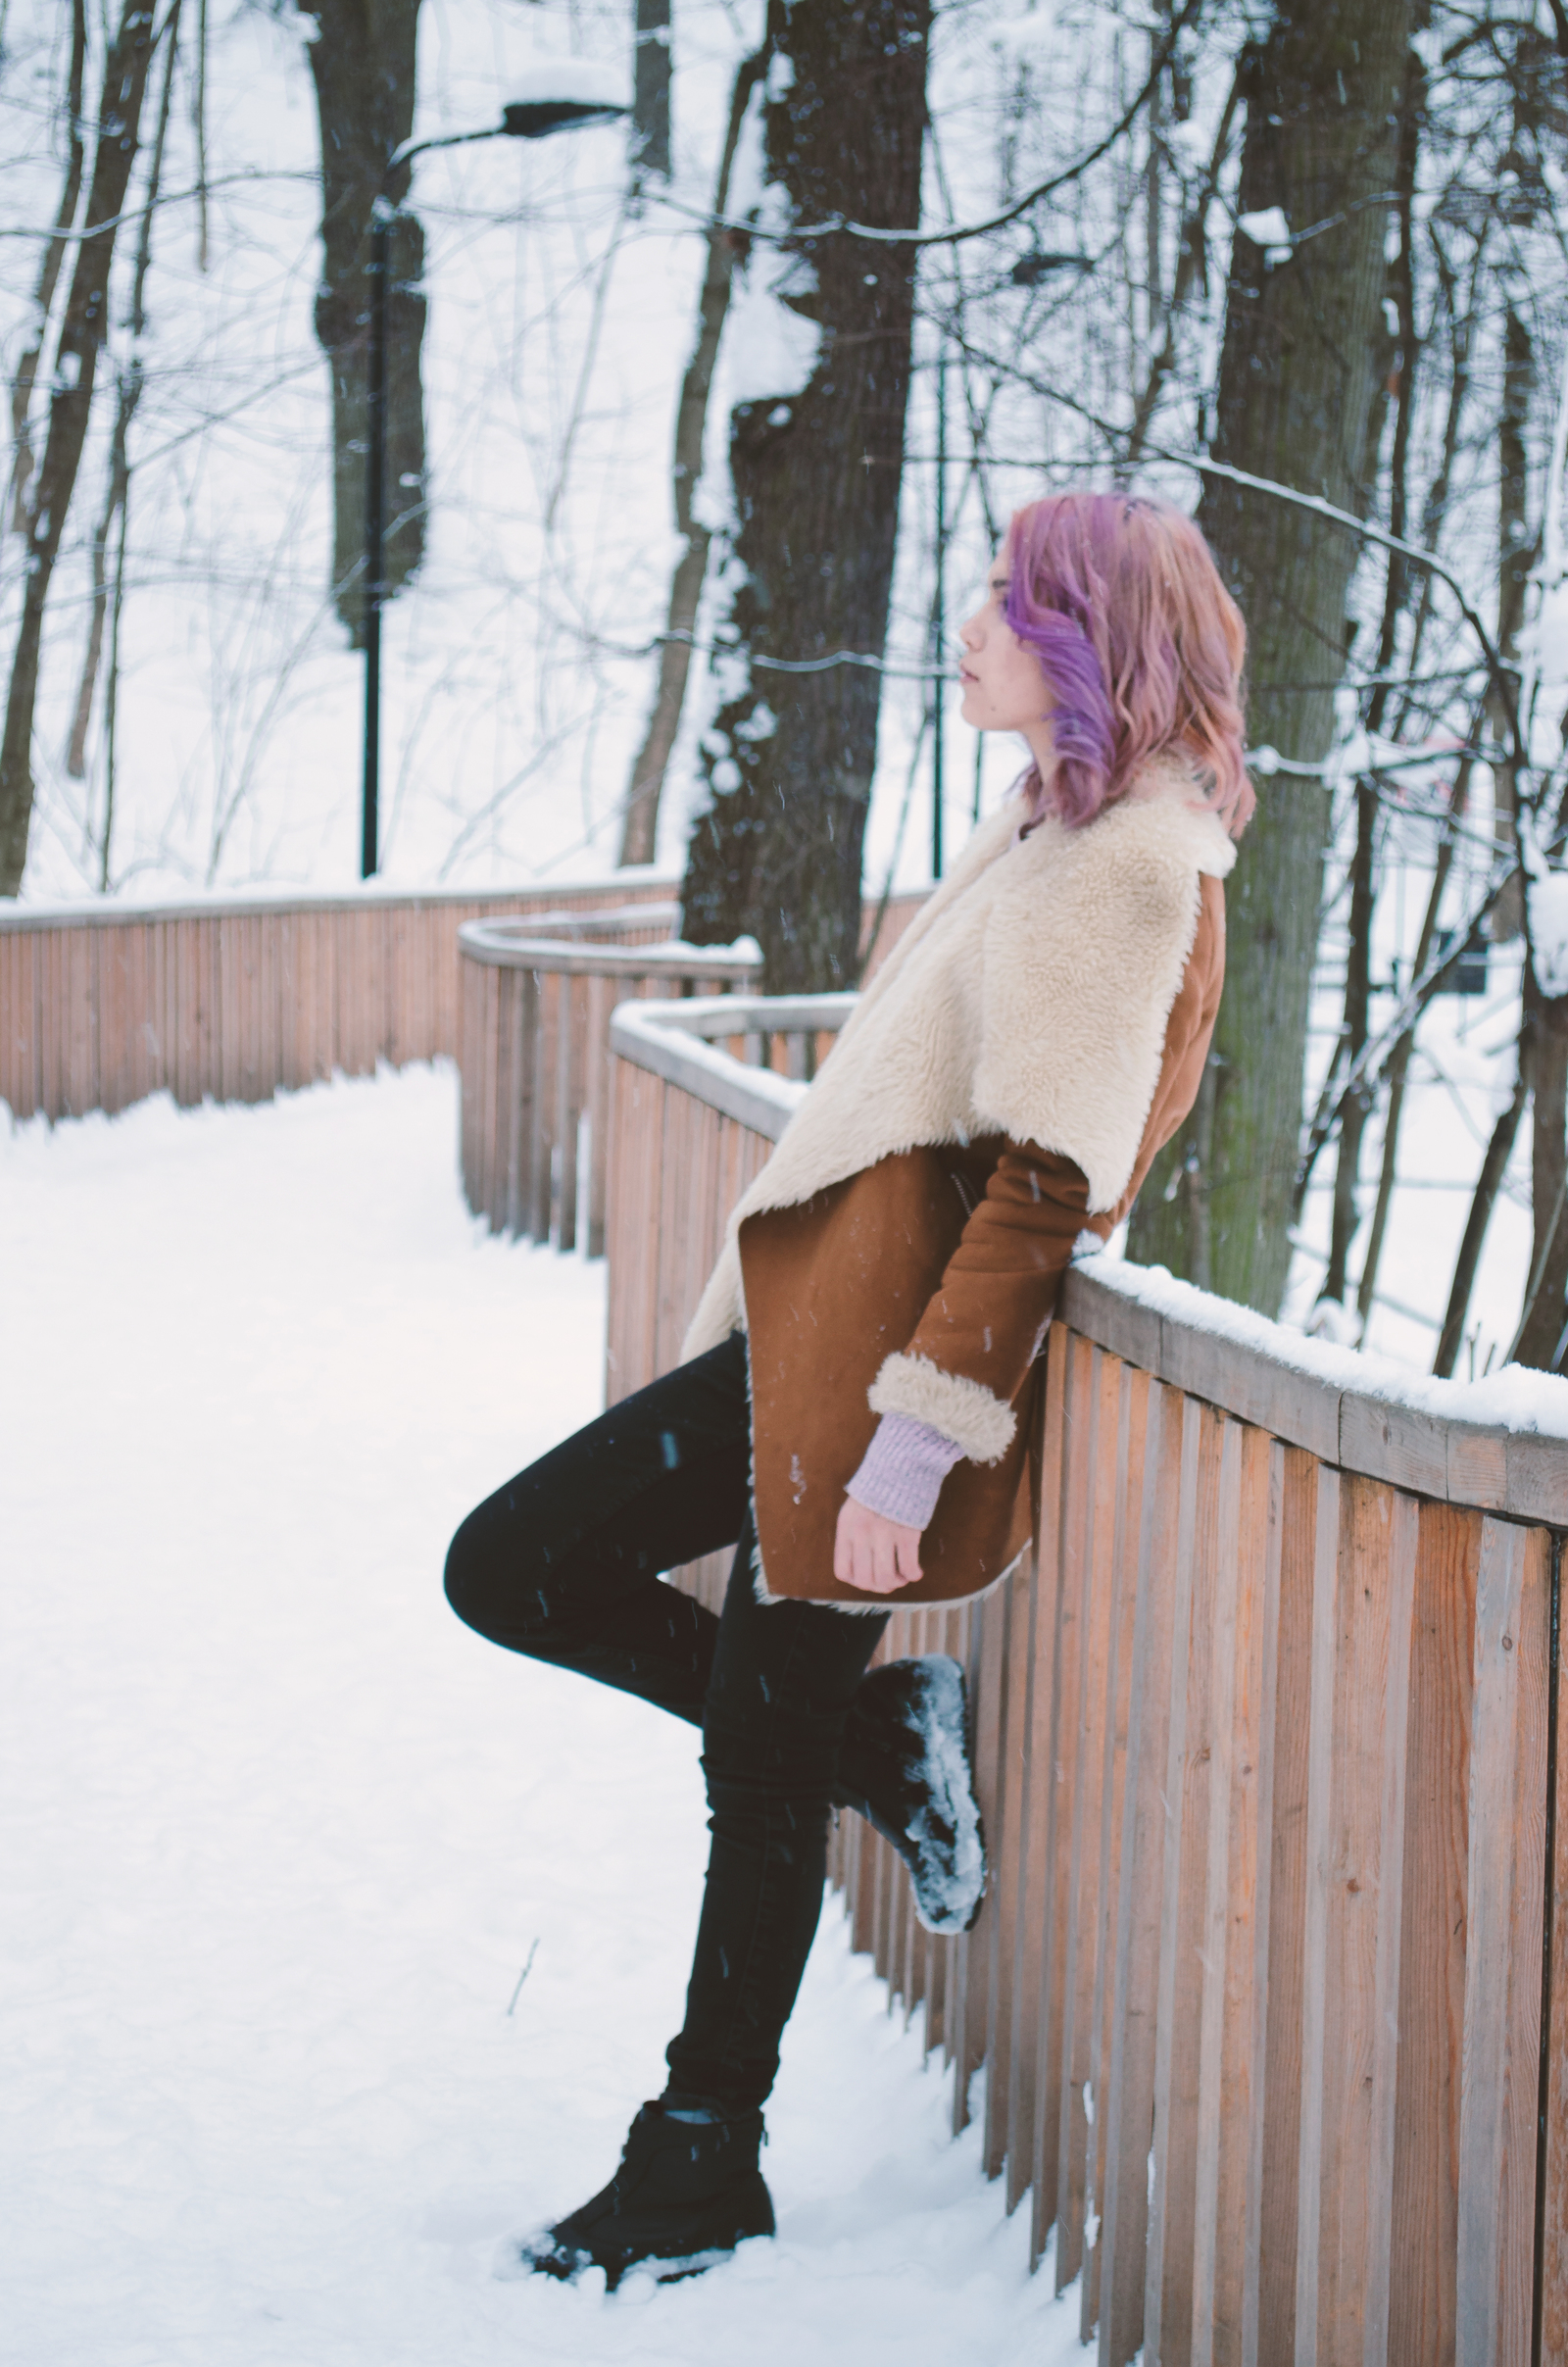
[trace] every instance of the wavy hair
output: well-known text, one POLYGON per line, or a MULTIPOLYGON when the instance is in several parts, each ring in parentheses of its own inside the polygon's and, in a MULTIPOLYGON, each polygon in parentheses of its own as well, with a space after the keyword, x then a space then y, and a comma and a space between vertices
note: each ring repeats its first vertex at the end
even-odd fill
POLYGON ((1013 515, 1006 537, 1006 622, 1041 663, 1048 683, 1056 764, 1049 786, 1032 766, 1023 786, 1036 813, 1053 812, 1066 826, 1082 826, 1121 795, 1142 765, 1167 750, 1192 763, 1209 806, 1237 837, 1254 810, 1255 796, 1245 769, 1242 672, 1246 649, 1245 624, 1197 524, 1173 504, 1144 495, 1067 492, 1039 499, 1013 515))

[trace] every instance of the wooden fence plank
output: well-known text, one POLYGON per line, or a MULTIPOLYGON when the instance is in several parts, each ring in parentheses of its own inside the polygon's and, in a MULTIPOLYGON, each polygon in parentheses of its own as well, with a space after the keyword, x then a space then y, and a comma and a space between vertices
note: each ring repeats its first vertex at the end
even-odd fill
POLYGON ((1403 1918, 1398 2016, 1400 2043, 1395 2137, 1390 2260, 1389 2357, 1404 2367, 1445 2367, 1455 2358, 1458 2158, 1466 1955, 1471 1706, 1481 1515, 1431 1503, 1420 1508, 1407 1747, 1403 1918))
POLYGON ((1548 1999, 1546 2123, 1542 2208, 1542 2301, 1540 2356, 1544 2363, 1568 2359, 1568 1657, 1560 1648, 1554 1675, 1557 1707, 1553 1840, 1547 1899, 1550 1937, 1550 1991, 1548 1999))
POLYGON ((1198 2261, 1197 2198, 1201 2085, 1210 1795, 1216 1776, 1215 1630, 1220 1579, 1219 1510, 1228 1420, 1205 1405, 1200 1409, 1192 1550, 1192 1596, 1185 1653, 1188 1699, 1184 1755, 1179 1773, 1180 1858, 1173 1892, 1164 1900, 1175 1963, 1165 2137, 1155 2175, 1164 2181, 1162 2266, 1158 2355, 1166 2367, 1187 2367, 1192 2355, 1198 2261))
POLYGON ((1198 2361, 1240 2367, 1245 2355, 1249 2253, 1249 2194, 1256 2167, 1252 2082, 1260 2066, 1255 1987, 1259 1974, 1257 1936, 1265 1633, 1268 1617, 1272 1439, 1250 1426, 1229 1423, 1224 1438, 1219 1495, 1213 1707, 1214 1758, 1211 1764, 1200 2055, 1193 2357, 1198 2361))
MULTIPOLYGON (((1278 1838, 1279 1777, 1286 1754, 1281 1750, 1280 1684, 1286 1620, 1282 1595, 1288 1450, 1265 1433, 1249 1432, 1252 1468, 1244 1477, 1243 1532, 1256 1565, 1259 1605, 1256 1730, 1257 1779, 1252 1845, 1255 1886, 1252 1929, 1247 1940, 1250 1954, 1250 2016, 1246 2143, 1246 2189, 1238 2215, 1244 2229, 1239 2356, 1249 2362, 1259 2359, 1270 2099, 1268 2090, 1272 1997, 1270 1975, 1276 1908, 1274 1890, 1278 1838)), ((1281 2100, 1294 2132, 1298 2098, 1288 2091, 1281 2100)))
POLYGON ((1011 1581, 1007 1625, 1003 1766, 998 1790, 1000 1834, 997 1845, 1001 1867, 997 1893, 997 1931, 992 1962, 992 1994, 987 2045, 988 2073, 985 2165, 988 2178, 1002 2174, 1017 2142, 1011 2117, 1017 2094, 1012 2059, 1015 2027, 1019 1912, 1026 1835, 1026 1804, 1030 1772, 1028 1711, 1033 1604, 1036 1592, 1033 1553, 1027 1554, 1011 1581))
POLYGON ((1457 2217, 1457 2367, 1487 2367, 1518 2356, 1516 2328, 1505 2325, 1505 2305, 1514 2298, 1534 2201, 1534 2143, 1523 2160, 1517 2147, 1518 2098, 1534 2068, 1529 2042, 1529 1965, 1516 1961, 1517 1891, 1530 1883, 1515 1830, 1521 1758, 1535 1756, 1529 1723, 1531 1692, 1522 1664, 1536 1657, 1519 1649, 1531 1604, 1526 1584, 1530 1532, 1485 1515, 1477 1578, 1469 1811, 1469 1925, 1464 2012, 1457 2217))
POLYGON ((1155 2021, 1153 2124, 1145 2268, 1144 2347, 1151 2361, 1163 2361, 1174 2346, 1190 2342, 1190 2313, 1184 2329, 1179 2310, 1167 2310, 1166 2276, 1179 2241, 1179 2212, 1173 2209, 1173 2189, 1184 2172, 1173 2135, 1177 2065, 1177 2015, 1179 1995, 1185 2006, 1181 1939, 1181 1895, 1183 1879, 1186 1772, 1189 1751, 1191 1634, 1194 1616, 1200 1473, 1206 1408, 1184 1395, 1180 1400, 1181 1445, 1177 1500, 1162 1514, 1176 1537, 1165 1766, 1163 1776, 1164 1826, 1155 2021))
POLYGON ((1099 2367, 1127 2367, 1143 2344, 1146 2246, 1149 2213, 1148 2158, 1153 2135, 1156 2021, 1162 1884, 1166 1838, 1166 1783, 1174 1637, 1177 1524, 1168 1515, 1180 1501, 1182 1441, 1180 1399, 1157 1382, 1149 1386, 1137 1542, 1137 1596, 1111 1991, 1112 2043, 1105 2109, 1106 2134, 1099 2367))
POLYGON ((1054 1605, 1053 1741, 1043 1762, 1049 1779, 1047 1864, 1041 1911, 1044 1921, 1032 2157, 1032 2262, 1040 2259, 1058 2215, 1066 1988, 1071 1973, 1068 1941, 1074 1807, 1078 1779, 1077 1726, 1082 1684, 1082 1582, 1090 1504, 1094 1349, 1088 1341, 1066 1334, 1062 1396, 1058 1579, 1054 1605))
POLYGON ((1099 1832, 1096 1838, 1095 1955, 1087 2095, 1089 2104, 1084 2233, 1084 2262, 1080 2321, 1084 2342, 1093 2340, 1102 2307, 1102 2253, 1108 2127, 1107 2096, 1114 2043, 1110 2020, 1115 1988, 1119 1877, 1137 1609, 1142 1463, 1146 1440, 1149 1379, 1111 1358, 1116 1375, 1111 1524, 1105 1582, 1109 1603, 1109 1634, 1099 1832))
POLYGON ((1006 2172, 1006 2206, 1014 2210, 1031 2184, 1035 2161, 1035 2126, 1046 1962, 1046 1906, 1050 1874, 1057 1621, 1060 1592, 1064 1417, 1070 1354, 1067 1328, 1054 1324, 1048 1336, 1046 1383, 1039 1437, 1040 1504, 1036 1521, 1035 1577, 1031 1605, 1025 1751, 1028 1776, 1020 1866, 1014 1996, 1014 2027, 1010 2049, 1009 2151, 1006 2172))

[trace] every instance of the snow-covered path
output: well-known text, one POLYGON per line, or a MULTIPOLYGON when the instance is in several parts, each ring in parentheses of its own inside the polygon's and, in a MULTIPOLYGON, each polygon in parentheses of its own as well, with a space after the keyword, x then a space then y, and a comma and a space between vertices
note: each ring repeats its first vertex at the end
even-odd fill
POLYGON ((686 2287, 564 2288, 493 2276, 504 2239, 599 2185, 678 2020, 706 1841, 694 1738, 642 1706, 496 1653, 458 1626, 438 1592, 444 1540, 468 1504, 595 1409, 601 1378, 602 1270, 476 1239, 453 1179, 454 1079, 418 1069, 239 1110, 181 1114, 160 1102, 109 1120, 0 1133, 0 2011, 7 2101, 0 2154, 0 2359, 9 2367, 474 2367, 566 2361, 1023 2367, 1076 2356, 1076 2310, 1025 2276, 1026 2228, 980 2178, 976 2140, 946 2141, 947 2095, 829 1910, 786 2051, 764 2165, 780 2210, 781 2239, 686 2287))

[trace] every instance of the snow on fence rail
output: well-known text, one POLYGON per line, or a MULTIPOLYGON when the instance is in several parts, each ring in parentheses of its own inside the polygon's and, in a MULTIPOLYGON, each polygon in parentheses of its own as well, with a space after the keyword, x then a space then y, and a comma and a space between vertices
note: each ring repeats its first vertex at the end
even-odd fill
MULTIPOLYGON (((1236 1340, 1233 1310, 1190 1293, 1181 1312, 1151 1306, 1140 1271, 1098 1258, 1072 1269, 1051 1334, 1037 1441, 1042 1511, 1029 1563, 978 1603, 895 1612, 885 1652, 955 1651, 969 1668, 993 1876, 975 1932, 942 1941, 919 1930, 893 1851, 856 1818, 843 1820, 830 1855, 861 1947, 954 2064, 956 2119, 967 2118, 972 2072, 985 2066, 985 2160, 1014 2205, 1029 2194, 1036 2258, 1054 2226, 1057 2289, 1082 2272, 1083 2323, 1107 2367, 1149 2361, 1520 2362, 1568 2356, 1568 1782, 1558 1751, 1560 1531, 1568 1525, 1568 1444, 1445 1416, 1435 1384, 1376 1393, 1302 1367, 1302 1343, 1267 1325, 1236 1340)), ((723 1052, 747 1033, 832 1029, 849 1004, 730 1000, 623 1006, 612 1018, 609 1400, 626 1395, 672 1362, 735 1197, 764 1160, 801 1090, 723 1052)), ((717 1555, 681 1580, 713 1603, 726 1573, 717 1555)))
MULTIPOLYGON (((400 894, 373 887, 347 897, 228 897, 181 905, 94 904, 57 909, 18 907, 0 914, 0 1098, 19 1118, 41 1112, 52 1119, 122 1109, 149 1094, 168 1089, 182 1106, 216 1100, 253 1102, 331 1075, 371 1073, 380 1060, 395 1064, 457 1053, 459 1036, 458 928, 479 915, 576 915, 607 902, 606 881, 496 893, 462 891, 400 894)), ((667 934, 672 877, 644 871, 615 880, 612 891, 625 907, 655 902, 662 910, 645 934, 667 934)))

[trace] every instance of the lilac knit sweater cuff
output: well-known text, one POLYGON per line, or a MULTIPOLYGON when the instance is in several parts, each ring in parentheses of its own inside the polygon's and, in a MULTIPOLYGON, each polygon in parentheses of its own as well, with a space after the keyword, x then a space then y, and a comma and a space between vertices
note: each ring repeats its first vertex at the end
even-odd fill
POLYGON ((870 1510, 902 1526, 923 1531, 933 1516, 943 1480, 962 1455, 962 1449, 941 1432, 905 1414, 884 1414, 863 1460, 848 1486, 848 1494, 870 1510))

